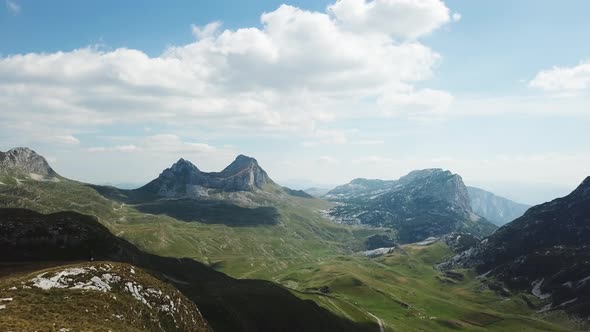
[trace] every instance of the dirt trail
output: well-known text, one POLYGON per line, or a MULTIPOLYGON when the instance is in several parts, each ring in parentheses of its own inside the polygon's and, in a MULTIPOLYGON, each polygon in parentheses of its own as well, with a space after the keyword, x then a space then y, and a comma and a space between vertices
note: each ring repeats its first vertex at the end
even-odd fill
POLYGON ((376 316, 370 313, 367 313, 371 316, 377 320, 380 330, 380 332, 385 332, 384 325, 382 320, 376 316))

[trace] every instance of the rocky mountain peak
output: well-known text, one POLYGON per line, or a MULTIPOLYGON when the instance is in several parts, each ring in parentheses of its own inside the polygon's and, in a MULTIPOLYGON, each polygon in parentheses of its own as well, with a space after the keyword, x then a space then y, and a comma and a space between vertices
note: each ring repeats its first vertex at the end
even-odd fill
POLYGON ((199 169, 193 164, 189 161, 182 158, 181 158, 169 168, 171 170, 176 173, 186 171, 199 171, 199 169))
POLYGON ((247 169, 255 168, 259 168, 261 169, 256 159, 241 154, 236 157, 237 158, 220 173, 222 173, 230 175, 238 173, 247 169))
POLYGON ((164 197, 182 197, 197 198, 208 197, 211 190, 219 190, 231 192, 240 191, 253 191, 257 189, 262 189, 265 184, 273 182, 259 165, 256 159, 243 155, 239 155, 236 159, 221 172, 202 172, 192 163, 182 158, 165 171, 156 179, 139 189, 139 190, 152 192, 164 197))
POLYGON ((14 170, 28 173, 32 173, 44 176, 56 176, 57 174, 49 165, 45 159, 34 151, 25 147, 17 147, 5 152, 0 152, 0 170, 14 170))
POLYGON ((413 197, 430 197, 446 201, 466 211, 471 211, 471 206, 468 191, 460 175, 438 168, 426 169, 413 171, 399 179, 399 183, 403 185, 413 197))

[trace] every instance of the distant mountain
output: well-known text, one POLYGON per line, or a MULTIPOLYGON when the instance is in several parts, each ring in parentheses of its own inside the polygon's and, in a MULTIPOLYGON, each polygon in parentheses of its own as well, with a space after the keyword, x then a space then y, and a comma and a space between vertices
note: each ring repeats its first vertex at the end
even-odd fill
POLYGON ((265 171, 259 166, 257 161, 253 158, 242 155, 239 155, 236 159, 221 172, 202 172, 197 167, 187 160, 181 159, 160 174, 157 178, 146 185, 138 189, 138 191, 150 192, 158 195, 162 197, 177 198, 183 197, 194 198, 198 198, 204 196, 208 196, 208 190, 212 189, 231 192, 240 191, 254 191, 258 189, 262 189, 267 184, 274 184, 265 171))
POLYGON ((315 197, 306 192, 302 190, 297 190, 291 189, 287 187, 283 187, 281 188, 285 191, 290 195, 303 198, 312 198, 315 197))
POLYGON ((470 199, 470 203, 474 212, 499 226, 503 225, 523 215, 530 206, 528 205, 517 203, 505 198, 498 196, 485 190, 473 187, 467 187, 470 199))
POLYGON ((550 302, 543 310, 562 309, 590 318, 590 177, 588 177, 569 195, 531 208, 521 217, 505 225, 479 243, 476 247, 459 254, 439 266, 444 269, 459 267, 475 267, 477 271, 504 281, 510 288, 530 291, 539 298, 546 299, 550 302))
POLYGON ((391 181, 375 179, 370 179, 358 178, 351 181, 350 183, 339 186, 329 191, 324 195, 326 199, 341 200, 349 199, 371 194, 372 195, 378 194, 390 189, 396 184, 396 181, 391 181))
POLYGON ((328 193, 331 190, 328 188, 311 187, 309 188, 303 190, 303 191, 314 197, 321 197, 328 193))
POLYGON ((478 236, 488 235, 497 227, 472 211, 467 189, 459 175, 440 169, 426 169, 414 171, 396 181, 357 179, 348 184, 335 188, 326 194, 325 198, 340 203, 328 213, 338 221, 345 223, 357 223, 379 227, 388 227, 397 231, 396 240, 402 243, 419 241, 432 236, 439 236, 456 231, 466 231, 478 236))
POLYGON ((11 171, 16 172, 33 177, 55 177, 59 175, 52 169, 44 158, 31 149, 24 147, 18 147, 5 152, 0 152, 0 172, 4 172, 11 171))

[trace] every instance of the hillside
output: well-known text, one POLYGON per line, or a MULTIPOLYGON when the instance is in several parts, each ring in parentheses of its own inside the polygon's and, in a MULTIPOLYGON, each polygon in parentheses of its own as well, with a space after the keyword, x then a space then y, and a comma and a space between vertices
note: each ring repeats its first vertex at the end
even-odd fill
POLYGON ((590 262, 590 248, 588 240, 590 236, 590 177, 588 177, 569 195, 531 208, 521 217, 507 224, 485 239, 477 246, 454 257, 440 267, 444 269, 459 267, 474 267, 477 271, 501 280, 510 288, 527 291, 548 302, 544 310, 564 309, 584 317, 590 317, 590 262))
POLYGON ((472 233, 478 236, 484 236, 495 230, 496 226, 472 211, 467 189, 459 175, 439 169, 427 169, 412 172, 396 181, 357 179, 346 185, 338 187, 329 192, 325 197, 340 204, 329 211, 330 216, 342 223, 368 225, 376 227, 385 227, 393 229, 396 233, 396 239, 403 243, 419 241, 432 236, 438 236, 450 233, 454 231, 464 231, 472 233))
MULTIPOLYGON (((71 212, 43 215, 29 210, 13 209, 0 209, 0 249, 5 255, 0 256, 0 275, 5 275, 17 270, 30 270, 39 265, 61 265, 65 262, 87 261, 91 258, 97 261, 112 261, 128 263, 145 269, 161 280, 168 282, 176 287, 188 298, 194 302, 215 331, 324 331, 329 330, 352 331, 372 331, 373 321, 356 323, 335 315, 312 302, 300 300, 287 290, 271 282, 259 280, 238 280, 227 276, 193 260, 162 257, 142 252, 126 241, 114 236, 93 218, 71 212)), ((65 268, 60 267, 50 271, 59 272, 65 268)), ((8 281, 12 280, 13 276, 9 274, 8 281)), ((97 280, 92 283, 103 285, 97 280)), ((89 274, 86 278, 93 279, 89 274)))
POLYGON ((93 262, 72 264, 36 271, 32 273, 20 273, 0 278, 0 297, 2 304, 1 308, 0 331, 37 331, 42 330, 75 331, 84 330, 92 326, 92 330, 135 331, 181 331, 204 332, 210 331, 208 325, 195 305, 172 286, 131 265, 111 262, 93 262), (85 314, 71 314, 83 310, 85 314))
POLYGON ((499 226, 501 226, 523 215, 530 206, 525 204, 521 204, 499 196, 485 190, 473 187, 467 187, 470 199, 470 203, 474 212, 499 226))

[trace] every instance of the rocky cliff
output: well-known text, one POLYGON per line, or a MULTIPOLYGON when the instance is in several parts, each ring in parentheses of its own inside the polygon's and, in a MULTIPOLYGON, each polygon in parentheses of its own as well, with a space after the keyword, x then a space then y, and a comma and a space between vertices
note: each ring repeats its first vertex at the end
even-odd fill
POLYGON ((57 176, 57 173, 52 169, 44 158, 29 148, 19 147, 10 150, 6 152, 0 152, 0 172, 7 172, 12 171, 22 173, 26 175, 34 174, 34 175, 46 177, 52 177, 57 176))

